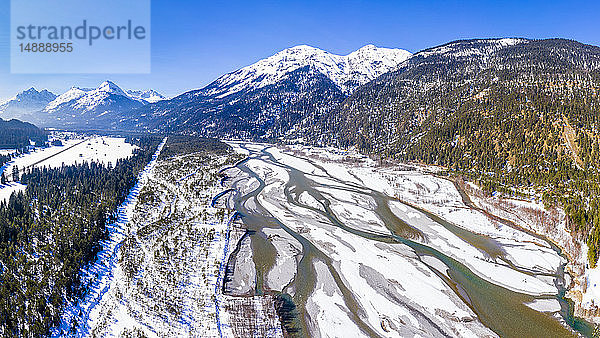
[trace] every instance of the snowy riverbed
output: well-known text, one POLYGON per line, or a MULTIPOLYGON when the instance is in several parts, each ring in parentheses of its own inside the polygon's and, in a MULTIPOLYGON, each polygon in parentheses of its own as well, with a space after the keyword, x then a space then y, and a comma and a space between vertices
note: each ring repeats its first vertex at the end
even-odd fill
MULTIPOLYGON (((307 328, 314 336, 328 334, 402 336, 425 332, 463 336, 495 335, 487 327, 492 327, 497 333, 507 329, 528 330, 527 325, 519 326, 487 319, 484 326, 480 320, 495 311, 472 302, 496 297, 505 316, 521 316, 541 321, 537 324, 553 332, 569 331, 559 324, 561 305, 558 294, 562 281, 559 273, 566 262, 547 241, 493 219, 483 212, 466 205, 452 182, 414 170, 385 170, 364 157, 360 164, 338 163, 331 161, 349 155, 338 151, 301 147, 287 151, 266 145, 229 142, 240 154, 249 155, 249 159, 239 166, 251 173, 247 182, 258 179, 264 183, 255 196, 244 200, 244 211, 255 216, 268 212, 293 239, 278 236, 276 241, 271 240, 276 253, 275 263, 265 277, 265 285, 275 291, 286 292, 302 300, 306 293, 304 308, 307 328), (298 291, 305 286, 288 283, 290 270, 314 280, 314 288, 308 292, 298 291), (312 263, 301 271, 297 262, 298 239, 302 241, 304 249, 310 245, 312 263), (457 292, 446 279, 464 280, 457 292), (472 285, 484 283, 490 285, 482 290, 472 285), (398 234, 409 239, 395 243, 398 234), (296 248, 291 251, 282 248, 296 248)), ((270 234, 274 229, 265 227, 254 230, 270 234)), ((244 250, 243 255, 263 253, 244 250)))

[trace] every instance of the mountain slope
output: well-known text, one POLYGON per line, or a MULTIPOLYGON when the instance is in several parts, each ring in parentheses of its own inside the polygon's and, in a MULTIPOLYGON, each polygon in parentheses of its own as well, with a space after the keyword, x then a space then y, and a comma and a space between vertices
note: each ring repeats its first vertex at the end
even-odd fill
POLYGON ((0 118, 6 119, 10 119, 14 118, 21 119, 33 112, 41 110, 49 103, 55 99, 56 95, 46 90, 38 91, 33 87, 18 94, 14 97, 6 102, 0 105, 0 118))
POLYGON ((181 131, 194 134, 213 136, 250 137, 275 136, 288 129, 308 112, 326 109, 337 102, 341 102, 345 96, 327 77, 309 67, 304 67, 287 74, 279 82, 257 89, 232 94, 223 99, 205 95, 203 91, 194 91, 183 94, 171 100, 149 105, 137 110, 138 119, 129 123, 135 124, 135 128, 168 131, 181 131))
POLYGON ((411 55, 405 50, 379 48, 369 45, 345 56, 336 55, 308 46, 298 46, 287 49, 252 65, 222 76, 202 89, 185 93, 171 100, 159 102, 134 110, 122 123, 129 128, 156 131, 177 131, 208 136, 253 137, 264 137, 273 138, 283 136, 300 121, 315 114, 325 114, 338 104, 358 86, 396 68, 411 55))
POLYGON ((458 41, 418 53, 404 63, 397 71, 386 74, 361 88, 348 98, 332 118, 340 121, 348 131, 347 137, 340 138, 342 143, 361 144, 361 148, 369 151, 398 150, 408 144, 405 135, 410 139, 430 127, 448 121, 461 106, 467 104, 476 105, 491 101, 489 97, 495 93, 499 95, 523 93, 530 88, 541 94, 571 97, 583 86, 596 86, 600 59, 598 55, 599 48, 565 40, 496 39, 492 40, 480 40, 458 41), (384 129, 388 133, 380 134, 382 124, 387 124, 384 129), (357 128, 362 132, 353 133, 357 128))
POLYGON ((310 46, 302 45, 286 49, 274 55, 231 73, 222 76, 205 88, 204 91, 207 96, 224 97, 238 92, 261 88, 278 82, 289 73, 301 68, 309 66, 327 77, 335 83, 343 93, 349 93, 358 86, 371 80, 382 74, 396 69, 399 64, 411 56, 410 52, 399 49, 378 48, 372 45, 365 46, 354 52, 344 56, 332 54, 310 46))
POLYGON ((330 114, 304 123, 305 128, 300 135, 315 142, 327 143, 335 134, 334 143, 342 147, 356 146, 363 151, 407 161, 415 161, 446 166, 451 170, 476 180, 489 191, 502 191, 512 194, 528 193, 534 191, 544 195, 545 203, 558 203, 565 208, 573 235, 582 239, 588 238, 590 261, 595 264, 600 246, 599 177, 597 171, 600 166, 600 48, 562 39, 538 40, 511 39, 457 41, 417 53, 395 71, 384 75, 358 89, 330 114))

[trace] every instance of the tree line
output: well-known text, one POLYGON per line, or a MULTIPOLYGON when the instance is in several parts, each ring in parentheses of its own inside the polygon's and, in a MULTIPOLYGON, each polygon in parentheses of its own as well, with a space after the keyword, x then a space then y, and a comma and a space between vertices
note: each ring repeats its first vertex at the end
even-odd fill
POLYGON ((79 271, 94 260, 101 247, 101 241, 107 238, 107 225, 116 220, 116 209, 124 200, 136 181, 138 173, 150 159, 160 140, 152 138, 139 138, 128 140, 139 147, 130 158, 118 160, 113 166, 94 162, 56 168, 28 168, 20 177, 22 183, 27 185, 24 191, 12 194, 8 200, 0 203, 0 336, 11 336, 35 337, 48 335, 52 327, 58 325, 66 301, 75 302, 87 293, 88 286, 81 283, 79 271))

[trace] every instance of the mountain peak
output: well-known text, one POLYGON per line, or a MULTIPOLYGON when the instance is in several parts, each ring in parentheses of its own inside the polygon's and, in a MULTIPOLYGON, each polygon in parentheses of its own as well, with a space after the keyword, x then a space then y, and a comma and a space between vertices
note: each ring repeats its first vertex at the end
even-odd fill
POLYGON ((338 55, 307 45, 299 45, 282 50, 274 55, 221 77, 206 88, 205 94, 220 97, 227 96, 241 91, 261 88, 279 81, 287 74, 300 68, 308 66, 312 69, 326 76, 331 80, 345 93, 349 93, 356 87, 369 81, 382 74, 396 69, 399 64, 411 56, 410 52, 399 49, 379 48, 373 45, 367 45, 347 55, 338 55))
POLYGON ((47 101, 48 102, 53 100, 57 96, 52 93, 46 90, 46 89, 39 91, 32 87, 26 90, 25 90, 18 94, 9 101, 15 100, 18 101, 30 101, 43 102, 47 101))
POLYGON ((22 92, 22 94, 29 93, 39 93, 34 87, 30 87, 30 88, 22 92))
POLYGON ((113 82, 109 80, 105 80, 99 87, 95 89, 95 91, 102 92, 104 92, 117 95, 127 96, 127 94, 117 85, 113 82))
POLYGON ((127 92, 110 80, 106 80, 95 88, 86 88, 72 87, 66 92, 59 96, 45 107, 44 111, 49 112, 64 110, 66 111, 70 110, 82 112, 93 111, 106 105, 110 105, 117 101, 124 106, 137 106, 155 102, 166 98, 153 90, 137 91, 128 90, 127 92))
POLYGON ((324 51, 320 49, 309 45, 303 44, 299 45, 297 45, 283 50, 283 51, 290 50, 303 50, 320 51, 324 51))
POLYGON ((22 118, 26 114, 43 109, 47 104, 56 98, 56 95, 44 89, 44 90, 39 91, 32 87, 21 92, 7 101, 0 105, 0 111, 2 114, 2 118, 6 119, 15 118, 22 118))
POLYGON ((368 44, 358 49, 356 52, 360 51, 371 50, 376 50, 380 48, 378 47, 373 44, 368 44))

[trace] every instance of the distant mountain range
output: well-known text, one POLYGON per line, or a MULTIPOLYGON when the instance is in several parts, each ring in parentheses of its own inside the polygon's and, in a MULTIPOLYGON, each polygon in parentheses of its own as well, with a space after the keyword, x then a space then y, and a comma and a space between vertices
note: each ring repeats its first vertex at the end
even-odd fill
POLYGON ((300 45, 282 51, 272 56, 233 72, 222 76, 201 91, 203 95, 218 98, 222 98, 239 92, 256 90, 285 80, 286 75, 305 67, 309 67, 313 70, 325 76, 330 80, 345 94, 351 93, 357 87, 387 72, 397 69, 398 65, 410 57, 411 53, 405 50, 397 49, 378 48, 373 45, 367 45, 345 56, 337 55, 310 46, 300 45))
POLYGON ((303 45, 287 49, 251 65, 220 77, 204 88, 187 92, 170 100, 163 101, 135 109, 122 118, 121 125, 131 129, 153 131, 173 131, 206 136, 221 136, 254 138, 258 137, 271 139, 284 136, 300 122, 310 116, 317 114, 325 114, 340 103, 358 87, 394 69, 411 56, 409 52, 399 49, 378 48, 370 44, 345 56, 335 55, 313 47, 303 45))
POLYGON ((56 99, 56 95, 46 90, 37 91, 35 88, 31 88, 18 94, 4 103, 0 105, 0 117, 6 120, 9 120, 13 118, 22 119, 28 119, 29 114, 43 109, 51 102, 56 99))
POLYGON ((125 91, 111 81, 106 81, 96 88, 83 88, 73 87, 66 92, 58 96, 46 90, 37 91, 34 87, 20 93, 0 106, 0 118, 7 120, 13 118, 34 123, 38 125, 51 127, 102 128, 115 123, 116 116, 122 112, 166 99, 165 97, 153 90, 129 90, 125 91))

